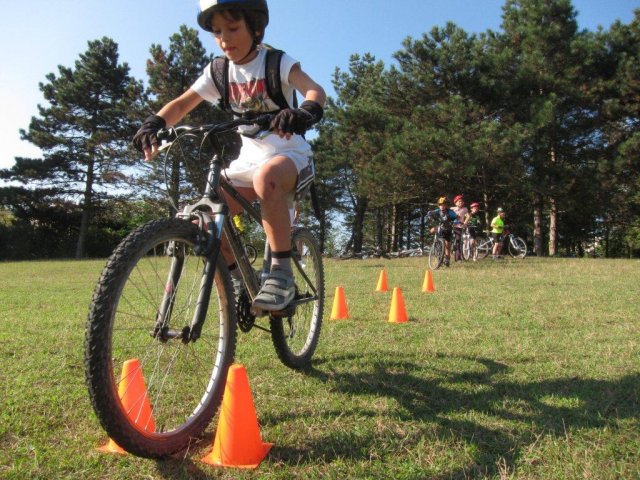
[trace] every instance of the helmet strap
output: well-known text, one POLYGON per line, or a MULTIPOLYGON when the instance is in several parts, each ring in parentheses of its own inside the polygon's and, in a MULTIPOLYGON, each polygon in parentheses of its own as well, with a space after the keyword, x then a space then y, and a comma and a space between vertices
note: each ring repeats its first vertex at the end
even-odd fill
POLYGON ((249 52, 238 62, 236 63, 241 64, 242 64, 243 61, 257 49, 257 43, 254 38, 251 48, 249 52))

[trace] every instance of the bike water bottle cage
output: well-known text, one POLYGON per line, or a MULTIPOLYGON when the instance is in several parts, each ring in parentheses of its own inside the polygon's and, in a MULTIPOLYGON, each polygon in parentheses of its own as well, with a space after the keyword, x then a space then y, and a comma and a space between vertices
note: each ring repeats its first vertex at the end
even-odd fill
MULTIPOLYGON (((280 73, 281 62, 284 51, 262 45, 266 50, 265 75, 266 92, 268 96, 278 107, 278 109, 268 113, 275 113, 283 109, 298 107, 297 97, 295 91, 293 97, 293 106, 288 104, 282 91, 282 85, 280 73)), ((225 56, 218 56, 213 59, 210 64, 210 72, 214 83, 220 95, 218 106, 223 110, 238 116, 239 114, 232 109, 229 100, 229 59, 225 56)))

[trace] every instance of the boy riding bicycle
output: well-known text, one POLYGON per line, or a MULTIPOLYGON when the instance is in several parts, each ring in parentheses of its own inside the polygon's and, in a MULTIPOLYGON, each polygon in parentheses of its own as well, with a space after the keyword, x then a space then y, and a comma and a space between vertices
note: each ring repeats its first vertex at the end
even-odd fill
MULTIPOLYGON (((438 199, 438 209, 427 212, 427 218, 432 218, 440 224, 440 235, 444 240, 445 244, 444 259, 444 266, 450 266, 450 246, 452 238, 452 224, 459 218, 453 210, 448 207, 448 202, 445 196, 438 199)), ((435 234, 438 227, 434 227, 429 231, 435 234)))
MULTIPOLYGON (((283 310, 293 299, 295 292, 291 263, 291 222, 289 210, 292 206, 296 192, 309 185, 315 174, 311 148, 302 135, 323 117, 325 91, 301 69, 300 63, 283 53, 280 65, 281 91, 288 105, 292 105, 296 89, 305 99, 299 108, 280 108, 268 93, 265 70, 268 49, 261 43, 270 18, 266 0, 200 0, 200 12, 197 19, 201 28, 212 33, 217 45, 227 59, 228 103, 235 116, 276 113, 269 127, 274 133, 257 139, 242 134, 242 147, 239 157, 224 171, 223 176, 250 202, 256 199, 260 200, 264 231, 272 251, 271 271, 251 306, 268 311, 283 310)), ((161 128, 174 125, 204 100, 214 103, 223 100, 214 78, 213 65, 210 65, 187 91, 161 108, 158 113, 147 118, 132 140, 148 161, 158 154, 157 133, 161 128)), ((241 286, 240 273, 233 262, 233 256, 225 242, 222 249, 236 288, 241 286)), ((242 207, 225 194, 232 216, 240 211, 242 207)))

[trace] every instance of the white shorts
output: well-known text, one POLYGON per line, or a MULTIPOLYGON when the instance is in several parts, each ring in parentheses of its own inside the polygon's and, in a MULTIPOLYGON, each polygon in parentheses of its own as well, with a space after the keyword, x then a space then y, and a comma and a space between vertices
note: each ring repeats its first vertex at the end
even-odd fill
POLYGON ((298 177, 295 192, 291 192, 291 201, 306 190, 313 181, 315 174, 312 151, 310 146, 301 136, 295 135, 289 140, 281 139, 273 133, 264 140, 257 140, 242 136, 243 143, 239 158, 230 163, 229 167, 223 171, 223 176, 235 187, 253 188, 253 177, 258 168, 276 156, 285 156, 293 161, 298 173, 298 177))

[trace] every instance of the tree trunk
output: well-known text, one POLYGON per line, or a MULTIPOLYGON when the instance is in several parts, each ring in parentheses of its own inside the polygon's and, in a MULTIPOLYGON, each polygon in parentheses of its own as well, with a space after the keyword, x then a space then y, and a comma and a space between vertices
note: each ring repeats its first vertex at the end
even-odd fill
POLYGON ((538 257, 543 256, 542 239, 542 195, 536 192, 534 200, 534 208, 533 213, 534 229, 533 233, 534 241, 534 252, 538 257))
POLYGON ((557 238, 557 206, 555 197, 549 197, 550 207, 549 216, 550 214, 549 233, 549 256, 556 256, 557 238))
POLYGON ((384 234, 383 230, 384 226, 384 218, 383 213, 381 208, 376 208, 376 248, 380 251, 384 251, 384 244, 383 246, 384 238, 384 234))
POLYGON ((423 251, 425 247, 425 227, 426 229, 425 220, 425 215, 424 208, 420 206, 420 247, 423 251))
POLYGON ((82 214, 77 245, 76 246, 75 258, 80 259, 84 257, 86 241, 88 234, 88 229, 92 214, 93 185, 94 181, 94 161, 91 157, 87 165, 87 173, 85 185, 85 189, 82 207, 82 214))
POLYGON ((354 253, 359 253, 362 251, 363 239, 363 235, 364 219, 368 204, 368 199, 365 197, 357 197, 356 204, 353 227, 353 249, 354 253))
POLYGON ((392 207, 391 212, 390 225, 391 229, 390 236, 391 240, 391 244, 390 251, 398 251, 398 234, 397 230, 398 226, 398 207, 395 203, 392 207))

